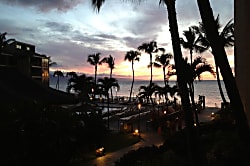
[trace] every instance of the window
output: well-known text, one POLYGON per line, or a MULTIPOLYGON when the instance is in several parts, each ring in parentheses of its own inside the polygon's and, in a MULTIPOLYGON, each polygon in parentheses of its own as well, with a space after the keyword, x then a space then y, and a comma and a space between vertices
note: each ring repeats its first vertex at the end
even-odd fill
POLYGON ((21 49, 21 45, 16 45, 17 50, 18 49, 21 49))
POLYGON ((26 46, 28 47, 26 47, 27 51, 30 51, 30 47, 26 46))

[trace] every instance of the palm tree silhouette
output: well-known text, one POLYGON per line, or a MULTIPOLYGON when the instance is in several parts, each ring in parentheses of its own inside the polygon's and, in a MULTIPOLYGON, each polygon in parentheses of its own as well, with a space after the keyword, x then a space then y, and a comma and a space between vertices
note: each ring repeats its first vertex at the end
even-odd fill
POLYGON ((140 100, 145 99, 146 99, 146 102, 148 105, 149 101, 153 104, 154 103, 152 97, 152 96, 156 90, 157 89, 157 85, 154 83, 152 83, 146 86, 141 86, 139 87, 139 91, 138 96, 140 100))
POLYGON ((53 77, 57 77, 56 88, 58 91, 59 89, 59 84, 60 80, 59 82, 60 77, 64 77, 64 75, 62 71, 58 70, 56 70, 53 75, 53 77))
MULTIPOLYGON (((218 15, 215 20, 217 28, 218 28, 219 34, 220 37, 222 42, 224 45, 224 47, 230 47, 234 46, 234 24, 232 19, 227 22, 227 23, 221 31, 220 30, 222 27, 219 20, 219 15, 218 15)), ((200 21, 199 26, 194 26, 195 30, 196 28, 196 33, 197 33, 201 36, 202 36, 201 40, 200 44, 201 42, 204 46, 209 48, 210 46, 208 39, 207 39, 203 23, 201 22, 200 21)), ((215 61, 216 72, 216 76, 219 89, 219 90, 223 103, 227 103, 225 96, 223 92, 221 84, 220 79, 219 71, 217 63, 215 61)))
POLYGON ((2 52, 2 48, 3 49, 10 44, 16 40, 14 39, 6 39, 7 32, 3 32, 5 33, 0 33, 0 52, 2 52))
POLYGON ((185 38, 184 40, 184 38, 180 38, 180 42, 183 47, 183 48, 188 49, 189 49, 190 53, 190 59, 192 65, 193 55, 193 51, 197 52, 198 53, 202 53, 207 50, 207 47, 201 44, 201 40, 202 36, 201 35, 197 35, 196 30, 194 27, 189 27, 189 30, 183 32, 183 34, 185 38))
POLYGON ((78 96, 81 100, 81 102, 88 102, 90 101, 89 94, 93 93, 92 92, 92 88, 94 83, 93 81, 93 77, 88 77, 84 74, 83 74, 79 76, 75 74, 73 74, 72 72, 71 77, 68 81, 67 91, 70 92, 72 90, 74 90, 75 93, 79 95, 78 96))
MULTIPOLYGON (((109 55, 109 57, 104 57, 101 61, 101 63, 107 63, 109 68, 110 68, 110 78, 112 78, 112 72, 115 67, 115 58, 111 56, 113 55, 109 55)), ((111 99, 113 102, 113 97, 112 88, 110 89, 111 95, 111 99)))
POLYGON ((87 62, 94 66, 94 73, 95 71, 94 78, 94 83, 93 92, 94 90, 93 94, 93 98, 95 98, 95 94, 97 81, 97 73, 98 65, 101 65, 102 61, 101 63, 100 58, 101 53, 94 53, 96 54, 92 54, 88 55, 88 57, 87 62))
POLYGON ((133 89, 134 81, 134 61, 139 61, 140 57, 139 59, 140 54, 141 56, 140 52, 131 50, 132 51, 128 51, 125 55, 124 61, 125 60, 129 60, 127 61, 131 62, 132 68, 132 81, 130 93, 129 102, 131 102, 131 98, 133 89))
POLYGON ((194 113, 195 113, 195 117, 197 126, 199 126, 199 121, 197 113, 196 104, 194 98, 194 94, 193 83, 196 78, 201 79, 201 74, 205 72, 210 72, 214 77, 216 73, 211 65, 207 63, 206 59, 201 57, 202 56, 199 56, 195 58, 192 64, 190 64, 187 62, 187 58, 185 59, 186 63, 186 72, 187 82, 190 88, 190 96, 194 113))
MULTIPOLYGON (((188 31, 184 31, 183 34, 185 38, 180 38, 180 42, 181 44, 185 49, 189 49, 190 53, 190 60, 191 72, 195 71, 196 66, 194 66, 192 65, 193 61, 193 51, 200 53, 202 53, 207 50, 208 47, 205 46, 201 44, 202 35, 200 35, 196 33, 196 29, 193 27, 189 27, 189 29, 188 31)), ((197 116, 196 105, 194 99, 194 82, 193 84, 194 79, 190 80, 192 81, 188 81, 189 91, 189 92, 191 99, 192 104, 192 108, 195 114, 196 119, 196 123, 199 127, 198 114, 197 116)), ((188 76, 191 78, 194 76, 188 76)))
POLYGON ((165 50, 166 49, 162 48, 157 49, 159 50, 163 53, 160 55, 156 55, 155 62, 153 63, 154 67, 161 68, 162 66, 163 74, 164 85, 167 86, 168 82, 167 78, 166 77, 166 66, 167 68, 170 64, 170 60, 173 56, 172 54, 168 53, 165 54, 165 50))
POLYGON ((111 78, 105 77, 102 79, 98 79, 98 84, 101 88, 103 90, 103 94, 107 97, 108 113, 108 130, 109 128, 109 103, 110 105, 109 96, 109 90, 113 87, 117 87, 119 91, 120 87, 117 80, 115 78, 111 78))
POLYGON ((152 59, 152 54, 157 52, 157 43, 156 41, 152 41, 148 43, 144 43, 138 47, 139 52, 140 51, 143 51, 148 54, 150 55, 150 65, 149 63, 150 71, 150 84, 152 84, 153 71, 152 71, 153 69, 152 68, 153 64, 152 59))

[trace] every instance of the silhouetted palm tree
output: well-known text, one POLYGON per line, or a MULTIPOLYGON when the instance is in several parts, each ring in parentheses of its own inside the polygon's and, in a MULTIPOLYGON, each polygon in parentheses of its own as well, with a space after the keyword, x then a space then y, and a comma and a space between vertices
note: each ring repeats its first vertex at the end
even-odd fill
POLYGON ((150 65, 149 63, 150 71, 150 84, 152 84, 153 71, 152 71, 153 69, 152 68, 153 64, 152 59, 152 54, 157 52, 157 43, 156 41, 152 41, 148 43, 144 43, 138 47, 139 52, 140 51, 143 51, 148 54, 150 55, 150 65))
MULTIPOLYGON (((107 63, 109 68, 110 68, 110 78, 112 78, 112 72, 115 67, 115 58, 110 55, 108 56, 110 57, 104 57, 101 61, 101 63, 107 63)), ((113 97, 112 88, 110 90, 111 94, 111 98, 113 102, 113 97)))
MULTIPOLYGON (((229 21, 227 23, 221 31, 220 30, 222 26, 221 25, 219 19, 219 14, 216 19, 215 18, 217 29, 218 27, 219 35, 223 43, 224 43, 224 47, 230 47, 234 46, 234 24, 232 19, 229 21)), ((205 46, 209 48, 210 46, 209 42, 207 39, 203 23, 201 21, 199 24, 199 28, 198 26, 194 26, 194 29, 195 27, 197 33, 201 35, 199 36, 203 36, 203 37, 199 39, 203 40, 200 42, 205 46)), ((215 62, 216 70, 217 83, 218 83, 219 90, 223 103, 227 103, 226 99, 223 92, 220 80, 219 69, 218 70, 218 66, 215 62)))
POLYGON ((203 23, 207 38, 211 46, 214 57, 216 63, 219 67, 222 75, 227 93, 230 100, 230 104, 232 108, 236 122, 236 124, 239 134, 241 141, 244 145, 241 147, 246 147, 246 149, 249 153, 250 144, 249 142, 250 138, 248 122, 245 114, 243 105, 240 96, 235 79, 231 70, 227 57, 224 47, 224 43, 221 40, 221 38, 218 31, 218 28, 214 19, 213 13, 209 0, 197 0, 198 5, 201 18, 203 23))
POLYGON ((114 78, 103 77, 105 78, 103 79, 98 79, 98 84, 101 88, 102 87, 103 92, 106 97, 107 97, 108 111, 108 130, 109 128, 109 102, 110 104, 109 97, 109 90, 113 87, 119 88, 118 89, 119 91, 120 87, 117 80, 114 78))
POLYGON ((196 123, 199 127, 199 121, 197 113, 196 106, 194 98, 194 93, 193 84, 195 79, 198 78, 200 81, 201 75, 201 74, 205 72, 210 72, 214 77, 216 73, 211 65, 207 63, 206 59, 201 57, 202 56, 199 56, 195 58, 192 64, 189 64, 186 58, 186 74, 188 82, 187 82, 190 88, 189 90, 190 92, 190 96, 194 113, 195 113, 196 123))
POLYGON ((184 38, 180 38, 181 45, 184 47, 182 48, 189 49, 190 53, 190 59, 192 65, 193 55, 193 51, 197 52, 198 53, 202 53, 208 49, 205 45, 204 47, 201 43, 200 44, 202 36, 196 33, 196 29, 192 27, 191 28, 190 26, 188 31, 184 31, 183 34, 185 38, 184 40, 184 38))
POLYGON ((141 56, 140 52, 131 50, 132 51, 128 51, 125 56, 124 60, 129 60, 127 61, 131 62, 132 66, 132 81, 130 93, 129 102, 131 101, 132 91, 133 91, 134 77, 134 61, 139 61, 140 57, 139 59, 140 54, 141 56))
POLYGON ((187 85, 187 81, 185 78, 185 69, 184 67, 185 63, 182 55, 180 43, 180 40, 177 21, 176 14, 175 4, 176 0, 160 0, 160 3, 164 3, 166 5, 168 13, 169 27, 172 40, 172 43, 174 58, 176 68, 177 76, 178 88, 179 86, 180 91, 182 106, 182 107, 184 111, 185 123, 187 130, 187 143, 189 163, 191 165, 197 166, 201 164, 201 159, 199 151, 198 139, 194 125, 192 110, 190 103, 187 85))
POLYGON ((93 93, 92 92, 92 88, 94 83, 93 78, 94 77, 88 77, 84 74, 80 75, 80 76, 73 74, 72 74, 70 79, 68 81, 67 92, 70 92, 72 89, 76 93, 81 100, 82 103, 86 102, 85 103, 90 101, 89 94, 93 93))
POLYGON ((60 78, 60 77, 64 77, 64 75, 62 71, 58 70, 56 70, 53 75, 53 77, 57 77, 56 88, 58 91, 59 89, 59 84, 60 80, 59 82, 60 78))
POLYGON ((152 104, 154 103, 152 97, 152 96, 156 90, 157 89, 157 85, 153 83, 152 83, 146 86, 141 86, 139 87, 139 91, 138 96, 140 100, 142 99, 146 99, 146 103, 148 104, 150 100, 152 104))
POLYGON ((2 48, 3 49, 11 43, 15 41, 15 39, 6 39, 7 32, 3 32, 5 33, 0 33, 0 52, 2 52, 2 48))
POLYGON ((97 69, 99 64, 101 63, 100 58, 101 53, 94 53, 96 54, 92 54, 88 55, 88 57, 87 62, 94 66, 95 70, 93 71, 95 72, 94 77, 94 81, 96 85, 97 81, 97 69))
POLYGON ((162 48, 157 49, 162 51, 162 54, 161 55, 157 55, 155 59, 155 62, 153 63, 154 67, 160 68, 161 67, 162 67, 163 73, 163 78, 165 86, 167 86, 168 82, 168 80, 166 78, 166 66, 167 68, 170 64, 170 60, 173 56, 173 55, 169 53, 170 54, 166 53, 165 55, 165 50, 166 49, 162 48))
POLYGON ((94 93, 93 91, 93 98, 95 98, 95 94, 97 81, 97 73, 98 65, 100 65, 102 63, 100 59, 100 57, 101 53, 96 53, 94 54, 88 55, 88 57, 87 62, 88 62, 92 65, 93 65, 95 70, 93 71, 95 72, 94 77, 94 84, 95 82, 93 89, 94 93))

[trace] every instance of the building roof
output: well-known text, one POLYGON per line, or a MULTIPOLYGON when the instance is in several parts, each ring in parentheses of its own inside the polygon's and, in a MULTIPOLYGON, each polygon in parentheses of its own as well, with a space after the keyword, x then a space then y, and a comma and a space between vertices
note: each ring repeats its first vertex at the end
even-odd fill
POLYGON ((1 75, 0 84, 0 99, 2 103, 7 103, 5 104, 14 103, 19 103, 25 101, 29 101, 48 104, 72 104, 77 102, 73 95, 69 94, 65 92, 55 90, 49 87, 47 87, 27 76, 23 74, 17 70, 13 68, 0 67, 0 77, 1 75))

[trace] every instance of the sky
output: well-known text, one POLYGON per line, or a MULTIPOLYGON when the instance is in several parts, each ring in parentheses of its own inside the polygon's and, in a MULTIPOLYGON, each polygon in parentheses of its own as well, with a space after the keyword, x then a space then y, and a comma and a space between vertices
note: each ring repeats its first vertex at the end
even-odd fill
MULTIPOLYGON (((113 77, 120 78, 131 78, 132 72, 130 62, 124 60, 125 53, 136 48, 143 43, 155 40, 158 46, 165 48, 167 53, 173 54, 166 7, 162 5, 159 6, 159 0, 144 0, 140 3, 135 1, 111 0, 107 0, 99 12, 95 11, 91 5, 91 0, 0 0, 0 33, 7 32, 7 39, 13 38, 19 41, 25 42, 36 46, 36 52, 49 56, 57 65, 50 68, 51 71, 60 70, 66 72, 73 71, 89 75, 94 73, 94 67, 87 63, 87 59, 88 55, 100 52, 102 58, 112 55, 115 59, 115 68, 113 71, 113 77)), ((176 0, 176 10, 180 37, 183 37, 183 31, 188 29, 191 25, 197 25, 201 20, 196 0, 176 0)), ((210 0, 211 5, 215 16, 219 14, 221 24, 225 25, 229 20, 234 18, 234 0, 210 0)), ((139 62, 134 63, 136 79, 150 79, 150 69, 146 67, 149 63, 149 55, 142 54, 139 62)), ((232 70, 234 69, 234 48, 230 48, 226 50, 232 70)), ((163 78, 162 70, 153 68, 153 80, 159 80, 163 78)), ((109 74, 110 70, 105 63, 97 68, 100 75, 109 74)), ((214 66, 213 56, 208 52, 201 54, 208 62, 214 66)), ((182 48, 183 57, 189 57, 189 51, 182 48)), ((202 76, 202 79, 215 79, 207 73, 202 76)), ((195 52, 194 57, 200 55, 195 52)))

